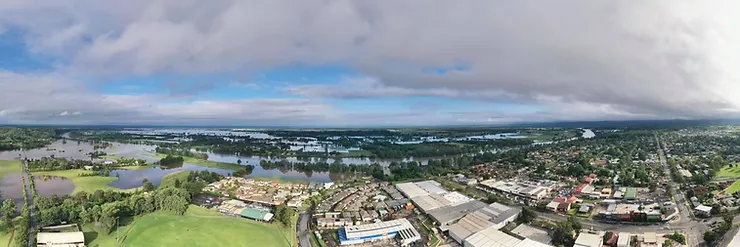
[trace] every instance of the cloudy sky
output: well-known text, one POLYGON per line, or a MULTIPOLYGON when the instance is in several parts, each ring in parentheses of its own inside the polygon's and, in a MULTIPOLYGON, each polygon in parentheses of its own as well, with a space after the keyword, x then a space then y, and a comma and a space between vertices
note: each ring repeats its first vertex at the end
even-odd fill
POLYGON ((565 0, 551 6, 540 0, 507 1, 389 0, 362 1, 340 0, 140 0, 118 1, 80 0, 4 0, 0 2, 0 124, 183 124, 188 125, 297 126, 310 125, 343 126, 460 124, 494 124, 537 121, 726 118, 739 117, 740 107, 740 23, 738 1, 655 0, 651 1, 565 0))

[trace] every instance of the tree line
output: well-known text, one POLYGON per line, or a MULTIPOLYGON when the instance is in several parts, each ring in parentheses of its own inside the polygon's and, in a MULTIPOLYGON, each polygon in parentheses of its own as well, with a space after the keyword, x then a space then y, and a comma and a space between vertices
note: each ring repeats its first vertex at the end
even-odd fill
POLYGON ((130 193, 98 190, 92 193, 80 192, 73 195, 42 197, 37 197, 33 200, 37 208, 36 224, 40 227, 61 224, 62 222, 87 224, 92 223, 108 232, 114 230, 119 219, 145 214, 160 210, 171 211, 180 215, 184 214, 187 209, 191 199, 190 193, 184 189, 171 187, 154 190, 148 193, 130 193))

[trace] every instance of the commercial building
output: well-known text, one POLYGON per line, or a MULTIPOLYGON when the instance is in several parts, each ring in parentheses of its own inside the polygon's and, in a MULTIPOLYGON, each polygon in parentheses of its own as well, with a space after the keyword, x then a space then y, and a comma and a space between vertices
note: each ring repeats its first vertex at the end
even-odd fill
POLYGON ((407 219, 403 218, 395 220, 382 222, 371 224, 345 227, 339 230, 338 234, 341 245, 359 244, 368 242, 385 241, 395 239, 399 242, 401 246, 406 246, 414 242, 421 240, 421 236, 418 232, 407 219))
POLYGON ((631 237, 630 233, 624 232, 620 232, 618 235, 617 247, 631 247, 631 237))
POLYGON ((520 211, 519 209, 515 209, 498 203, 494 203, 470 213, 461 218, 459 221, 446 227, 446 225, 441 225, 440 230, 449 230, 449 235, 459 243, 462 243, 464 239, 484 229, 489 228, 499 229, 515 219, 520 211))
POLYGON ((522 224, 513 229, 512 233, 540 243, 547 244, 551 243, 552 239, 547 231, 541 228, 534 227, 526 224, 522 224))
POLYGON ((534 200, 536 201, 544 198, 557 184, 553 181, 548 180, 534 181, 528 181, 513 179, 515 180, 506 180, 498 181, 491 179, 480 182, 478 186, 479 188, 488 192, 496 192, 512 197, 518 197, 523 199, 534 200))
POLYGON ((37 246, 54 246, 77 247, 85 247, 85 240, 83 232, 39 232, 36 237, 37 246))
POLYGON ((85 247, 85 238, 83 233, 76 224, 67 224, 69 225, 64 225, 45 227, 41 228, 36 235, 36 240, 37 246, 53 246, 76 247, 85 247))
POLYGON ((601 235, 599 234, 592 233, 588 232, 581 232, 578 236, 575 242, 574 247, 602 247, 603 243, 603 239, 601 235))
POLYGON ((663 217, 660 211, 660 205, 658 204, 641 206, 636 204, 609 204, 607 209, 599 212, 599 217, 605 221, 623 221, 646 222, 658 222, 663 220, 663 217))
POLYGON ((509 235, 494 228, 490 227, 483 230, 474 234, 467 238, 463 242, 463 246, 466 247, 553 247, 550 245, 546 244, 535 241, 528 239, 520 239, 516 237, 509 235))
POLYGON ((464 216, 469 213, 472 213, 489 205, 480 201, 475 200, 469 202, 453 206, 449 206, 435 209, 427 212, 427 213, 439 226, 442 231, 446 231, 449 226, 450 225, 464 216))
POLYGON ((271 211, 265 209, 249 208, 245 208, 241 211, 240 215, 245 218, 248 218, 253 220, 269 222, 273 217, 273 214, 269 212, 271 211))

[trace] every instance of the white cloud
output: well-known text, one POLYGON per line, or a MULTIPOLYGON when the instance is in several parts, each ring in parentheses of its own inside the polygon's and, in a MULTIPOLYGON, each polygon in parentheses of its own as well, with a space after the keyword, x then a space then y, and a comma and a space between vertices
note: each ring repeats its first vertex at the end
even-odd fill
POLYGON ((128 95, 102 94, 86 89, 83 84, 64 75, 52 74, 24 75, 0 70, 0 91, 3 95, 0 99, 0 116, 7 121, 18 123, 93 123, 120 124, 215 124, 238 125, 257 125, 281 123, 288 125, 306 124, 329 121, 336 117, 334 108, 319 101, 302 99, 261 99, 198 101, 175 103, 169 102, 168 95, 128 95))
MULTIPOLYGON (((411 0, 345 1, 319 0, 294 1, 222 0, 206 1, 182 0, 107 2, 84 0, 12 0, 0 2, 0 27, 20 27, 28 32, 27 43, 35 53, 58 55, 71 64, 64 70, 79 75, 148 75, 160 73, 194 74, 257 70, 292 65, 348 65, 372 80, 336 85, 290 87, 288 92, 311 97, 308 102, 318 102, 320 97, 348 98, 404 97, 418 95, 545 104, 571 118, 600 116, 645 117, 725 117, 726 113, 740 111, 740 73, 735 67, 740 61, 740 32, 735 28, 740 19, 734 12, 740 5, 738 1, 720 0, 714 2, 663 0, 637 2, 601 0, 568 0, 545 6, 542 1, 497 1, 477 0, 464 2, 440 0, 424 1, 411 0), (461 63, 470 68, 441 74, 423 72, 430 69, 455 67, 461 63)), ((114 109, 135 112, 156 100, 145 97, 134 102, 117 102, 108 95, 98 99, 126 105, 114 109)), ((267 102, 235 101, 214 106, 212 102, 194 102, 199 107, 225 113, 225 105, 250 107, 267 102)), ((61 112, 55 105, 49 105, 51 112, 61 112)), ((96 116, 86 110, 84 116, 96 116)))

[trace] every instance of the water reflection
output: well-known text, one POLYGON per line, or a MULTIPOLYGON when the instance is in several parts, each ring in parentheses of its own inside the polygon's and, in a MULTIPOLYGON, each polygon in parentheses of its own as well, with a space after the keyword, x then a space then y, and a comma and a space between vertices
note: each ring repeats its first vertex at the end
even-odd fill
POLYGON ((54 195, 67 195, 72 194, 75 188, 74 183, 70 180, 64 177, 41 175, 43 176, 34 176, 34 182, 36 190, 39 195, 48 197, 54 195))
POLYGON ((163 177, 169 174, 180 171, 197 171, 206 170, 218 173, 222 175, 226 175, 232 173, 233 171, 224 169, 210 168, 200 166, 193 164, 185 163, 177 167, 157 167, 141 170, 130 170, 122 169, 112 170, 110 174, 111 177, 118 177, 118 179, 108 185, 116 188, 125 189, 137 188, 143 185, 142 181, 146 179, 156 186, 158 186, 161 182, 163 177))
POLYGON ((14 173, 7 173, 0 181, 0 191, 2 194, 3 199, 10 199, 14 200, 19 210, 23 203, 22 185, 21 174, 17 172, 14 173))

